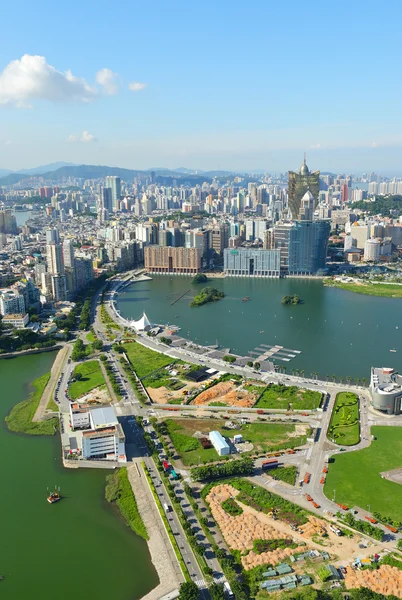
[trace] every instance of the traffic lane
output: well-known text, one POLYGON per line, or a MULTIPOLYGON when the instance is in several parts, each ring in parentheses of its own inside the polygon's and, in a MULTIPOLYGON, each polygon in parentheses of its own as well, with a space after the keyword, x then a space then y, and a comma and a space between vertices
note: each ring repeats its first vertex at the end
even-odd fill
MULTIPOLYGON (((172 507, 171 510, 168 514, 166 514, 174 536, 175 536, 181 552, 183 559, 189 568, 191 578, 195 581, 199 581, 203 580, 203 577, 196 560, 191 551, 187 540, 182 532, 178 517, 172 507)), ((150 470, 150 474, 155 487, 156 492, 162 504, 166 504, 171 506, 170 499, 162 481, 156 469, 151 467, 150 470)))

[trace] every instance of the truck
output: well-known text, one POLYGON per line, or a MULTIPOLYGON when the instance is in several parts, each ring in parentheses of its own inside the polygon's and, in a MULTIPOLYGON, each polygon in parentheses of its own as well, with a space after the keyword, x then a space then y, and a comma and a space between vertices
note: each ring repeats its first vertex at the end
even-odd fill
POLYGON ((224 582, 223 587, 224 592, 227 597, 229 598, 233 598, 234 596, 233 592, 232 591, 228 582, 224 582))
POLYGON ((344 511, 348 511, 348 507, 345 505, 338 503, 338 506, 344 510, 344 511))
POLYGON ((311 475, 310 473, 306 473, 304 477, 304 484, 308 484, 310 481, 311 475))
POLYGON ((334 525, 330 525, 329 528, 330 530, 338 536, 341 536, 342 534, 341 530, 334 525))
POLYGON ((163 507, 166 513, 170 512, 171 508, 170 507, 166 502, 165 504, 164 502, 163 507))
POLYGON ((366 518, 370 523, 375 524, 378 522, 377 520, 368 516, 365 516, 365 520, 366 518))
POLYGON ((165 472, 169 471, 170 467, 169 463, 167 461, 163 461, 162 464, 163 468, 165 472))
POLYGON ((271 459, 263 462, 261 467, 263 471, 264 470, 273 469, 278 467, 278 460, 276 459, 271 459))
POLYGON ((265 411, 260 409, 255 412, 258 414, 265 414, 265 411))
POLYGON ((398 529, 390 525, 385 524, 384 526, 392 532, 395 533, 397 533, 398 529))

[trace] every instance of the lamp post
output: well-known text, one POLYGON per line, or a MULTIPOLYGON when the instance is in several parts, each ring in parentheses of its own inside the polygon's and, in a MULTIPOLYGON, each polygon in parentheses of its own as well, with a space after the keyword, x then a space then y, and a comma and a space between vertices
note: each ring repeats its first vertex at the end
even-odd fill
POLYGON ((335 502, 336 491, 334 488, 333 493, 333 497, 332 501, 335 502))
POLYGON ((370 504, 366 505, 368 506, 368 512, 372 512, 370 510, 370 504))

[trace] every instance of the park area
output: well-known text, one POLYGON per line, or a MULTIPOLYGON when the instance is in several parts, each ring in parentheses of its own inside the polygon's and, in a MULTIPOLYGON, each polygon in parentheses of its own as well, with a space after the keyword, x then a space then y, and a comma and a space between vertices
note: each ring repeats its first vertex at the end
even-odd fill
POLYGON ((207 438, 210 431, 217 430, 224 436, 232 438, 236 434, 241 434, 244 440, 253 444, 253 454, 296 447, 302 445, 306 442, 306 425, 300 425, 273 423, 254 423, 238 425, 234 428, 230 428, 225 425, 226 421, 218 419, 203 419, 168 419, 163 422, 174 447, 184 465, 191 466, 216 461, 220 458, 214 448, 203 448, 199 438, 207 438))
POLYGON ((98 360, 92 360, 90 361, 86 361, 77 365, 71 377, 76 380, 69 384, 69 397, 74 400, 86 394, 92 390, 101 386, 106 387, 106 383, 98 360))
POLYGON ((334 489, 336 492, 336 501, 351 507, 356 506, 366 509, 370 506, 370 512, 378 512, 392 519, 401 520, 402 490, 402 485, 381 477, 381 473, 401 467, 402 447, 402 429, 398 427, 376 426, 371 428, 371 433, 375 438, 369 447, 358 451, 336 455, 334 463, 330 464, 324 488, 324 492, 328 498, 332 498, 334 489))
POLYGON ((356 394, 349 392, 339 392, 336 397, 330 423, 328 429, 327 438, 339 445, 351 446, 358 444, 360 440, 359 407, 359 400, 356 394))
MULTIPOLYGON (((255 405, 255 408, 294 410, 312 410, 316 409, 320 406, 322 398, 321 392, 299 388, 295 386, 287 386, 279 384, 269 384, 260 397, 255 405)), ((250 386, 254 389, 258 386, 250 386)))
POLYGON ((175 360, 166 355, 152 350, 134 341, 127 341, 122 344, 123 349, 131 363, 131 364, 137 375, 141 379, 157 370, 162 368, 172 363, 175 360))

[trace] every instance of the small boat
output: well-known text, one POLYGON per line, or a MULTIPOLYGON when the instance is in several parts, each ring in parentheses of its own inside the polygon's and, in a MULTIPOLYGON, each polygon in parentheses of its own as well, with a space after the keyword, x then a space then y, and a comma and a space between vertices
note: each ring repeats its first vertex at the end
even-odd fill
POLYGON ((391 350, 389 351, 394 353, 398 351, 395 349, 389 349, 391 350))
POLYGON ((259 332, 260 334, 264 333, 264 330, 262 330, 259 332))
POLYGON ((250 297, 244 297, 242 300, 242 302, 246 302, 250 300, 250 297))
POLYGON ((47 496, 47 501, 52 504, 57 502, 62 499, 61 498, 59 491, 60 493, 60 487, 58 491, 56 487, 54 488, 56 489, 47 496))

